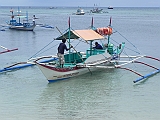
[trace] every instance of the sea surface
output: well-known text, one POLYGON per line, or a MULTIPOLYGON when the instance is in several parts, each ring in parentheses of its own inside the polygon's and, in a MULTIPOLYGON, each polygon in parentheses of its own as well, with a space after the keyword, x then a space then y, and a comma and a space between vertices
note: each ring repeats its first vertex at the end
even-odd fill
MULTIPOLYGON (((133 73, 122 69, 99 70, 90 74, 90 73, 74 78, 54 83, 48 83, 48 82, 37 66, 35 66, 8 72, 0 73, 0 119, 3 120, 160 120, 160 74, 157 74, 141 82, 133 83, 133 81, 139 77, 133 73)), ((77 8, 59 7, 53 9, 49 9, 49 7, 20 7, 21 11, 21 14, 25 14, 27 10, 30 18, 35 14, 37 18, 36 23, 40 25, 47 25, 54 26, 54 29, 51 29, 38 26, 32 31, 17 31, 8 29, 6 22, 10 20, 10 11, 11 7, 4 7, 0 6, 0 22, 2 26, 0 28, 0 45, 10 49, 17 48, 19 50, 7 53, 0 54, 0 70, 17 62, 25 62, 39 51, 52 42, 52 47, 39 55, 55 55, 57 52, 57 47, 60 41, 54 41, 54 39, 60 35, 58 29, 63 33, 68 27, 68 21, 70 16, 71 29, 87 29, 91 24, 92 17, 94 18, 94 27, 104 27, 108 25, 110 17, 112 17, 112 25, 114 29, 114 33, 111 37, 111 41, 125 41, 128 48, 133 47, 141 51, 142 54, 155 57, 160 59, 160 8, 115 8, 111 10, 103 8, 104 13, 100 14, 90 14, 89 11, 93 8, 83 8, 86 14, 81 16, 73 15, 76 12, 77 8), (118 37, 117 33, 121 33, 118 37)), ((155 70, 146 66, 138 64, 130 65, 128 67, 132 68, 140 73, 145 74, 150 73, 155 70)), ((73 44, 77 51, 82 51, 87 49, 87 44, 81 44, 78 42, 73 44)), ((160 62, 153 60, 149 61, 144 59, 142 60, 160 69, 160 62)), ((17 7, 13 7, 16 14, 17 7)), ((127 53, 127 49, 125 50, 128 56, 130 52, 127 53)), ((0 51, 4 51, 1 47, 0 51)))

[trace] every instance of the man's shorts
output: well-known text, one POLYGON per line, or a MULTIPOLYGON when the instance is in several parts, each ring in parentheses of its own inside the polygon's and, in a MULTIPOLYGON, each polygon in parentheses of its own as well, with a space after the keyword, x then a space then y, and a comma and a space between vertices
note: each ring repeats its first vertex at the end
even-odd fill
POLYGON ((64 54, 58 53, 57 55, 59 59, 59 64, 64 64, 65 62, 64 58, 64 54))

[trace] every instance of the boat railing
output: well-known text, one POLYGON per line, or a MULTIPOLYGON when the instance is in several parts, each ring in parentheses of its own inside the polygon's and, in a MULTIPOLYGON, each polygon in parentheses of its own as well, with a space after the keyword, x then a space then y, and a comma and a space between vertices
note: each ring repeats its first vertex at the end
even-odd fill
POLYGON ((105 53, 106 50, 100 49, 90 49, 86 51, 86 56, 87 58, 93 55, 97 55, 100 54, 105 53))
POLYGON ((64 55, 65 61, 65 63, 78 63, 83 62, 82 59, 82 54, 79 52, 72 52, 74 53, 66 54, 64 55))

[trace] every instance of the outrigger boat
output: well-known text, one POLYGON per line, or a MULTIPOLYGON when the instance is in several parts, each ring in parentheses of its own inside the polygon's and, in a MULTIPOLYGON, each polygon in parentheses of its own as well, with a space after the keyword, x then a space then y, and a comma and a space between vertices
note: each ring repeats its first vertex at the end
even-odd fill
POLYGON ((136 74, 141 77, 134 81, 134 83, 149 77, 159 72, 160 72, 160 69, 146 63, 140 62, 138 60, 138 59, 145 58, 149 58, 157 61, 160 62, 160 60, 156 58, 144 55, 130 56, 132 55, 121 55, 125 46, 125 42, 120 43, 116 48, 112 42, 111 44, 110 37, 113 33, 113 30, 111 24, 111 20, 110 18, 110 23, 108 27, 98 28, 94 28, 93 25, 93 19, 92 17, 92 22, 91 29, 83 30, 73 30, 70 26, 70 21, 69 24, 69 28, 63 33, 62 34, 58 28, 57 28, 61 35, 54 40, 59 40, 66 39, 70 48, 71 45, 72 47, 71 42, 72 39, 83 40, 87 43, 89 43, 89 49, 88 49, 84 52, 80 52, 74 49, 75 52, 71 52, 69 49, 69 52, 64 55, 65 59, 65 63, 63 68, 59 66, 58 57, 54 55, 55 59, 53 62, 45 63, 41 63, 37 62, 41 59, 46 58, 48 57, 41 57, 34 61, 36 64, 40 69, 49 82, 53 82, 66 79, 77 76, 87 73, 92 73, 92 71, 94 71, 98 69, 113 69, 118 68, 127 70, 136 74), (131 69, 123 67, 124 66, 131 63, 139 63, 148 66, 154 69, 156 69, 156 71, 146 75, 142 75, 139 73, 131 69), (97 49, 93 49, 92 45, 93 41, 99 41, 102 40, 107 40, 107 44, 103 44, 103 49, 101 50, 97 49), (127 59, 126 58, 130 60, 124 60, 122 59, 127 59))
POLYGON ((103 9, 96 8, 92 8, 94 9, 90 10, 91 13, 101 13, 103 9))
POLYGON ((160 68, 152 66, 152 65, 139 61, 139 59, 141 59, 145 58, 154 60, 158 62, 159 65, 160 59, 158 58, 157 58, 145 55, 141 55, 138 49, 128 40, 120 33, 117 31, 113 32, 113 26, 111 26, 111 17, 110 19, 109 26, 101 28, 95 28, 93 25, 93 19, 92 17, 91 27, 90 29, 80 30, 73 30, 70 26, 70 17, 69 20, 69 28, 63 33, 56 27, 58 31, 59 31, 61 35, 52 41, 34 55, 30 58, 29 58, 27 62, 19 62, 0 70, 0 73, 14 70, 27 67, 30 66, 37 65, 40 69, 49 82, 55 82, 57 81, 66 79, 77 76, 87 73, 91 73, 92 75, 92 72, 97 70, 98 69, 122 69, 127 70, 141 77, 133 81, 135 83, 150 77, 160 72, 160 68), (61 39, 66 39, 69 46, 69 47, 74 45, 71 45, 71 40, 77 40, 82 41, 82 40, 87 44, 89 44, 89 48, 84 52, 78 51, 73 47, 74 51, 69 50, 69 52, 64 54, 65 60, 64 68, 60 67, 58 57, 57 55, 45 56, 40 57, 36 58, 40 53, 44 52, 43 50, 49 46, 55 40, 63 40, 61 39), (126 67, 123 67, 131 63, 138 63, 149 67, 156 70, 148 74, 144 75, 136 71, 126 67), (119 43, 115 41, 110 36, 116 33, 118 33, 129 43, 137 50, 134 50, 125 46, 126 42, 119 43), (95 41, 100 41, 103 40, 108 42, 103 44, 103 49, 93 49, 92 45, 94 40, 95 41), (134 54, 130 55, 126 54, 127 49, 132 51, 134 54), (113 45, 113 41, 117 43, 113 45), (25 65, 20 65, 20 64, 24 64, 25 65), (139 55, 135 55, 135 53, 137 54, 139 55))
POLYGON ((98 7, 95 7, 96 5, 94 3, 94 7, 92 10, 89 11, 92 13, 102 13, 103 9, 99 9, 98 7))
POLYGON ((27 16, 21 16, 20 14, 21 12, 18 6, 18 10, 17 13, 19 14, 15 15, 14 14, 13 11, 13 9, 10 10, 11 14, 11 19, 7 24, 9 25, 9 29, 19 30, 28 31, 33 31, 36 25, 35 23, 35 19, 36 19, 35 15, 33 15, 33 19, 32 23, 29 23, 28 14, 27 12, 26 15, 27 16), (24 18, 25 18, 24 22, 22 23, 21 24, 21 19, 24 18), (18 23, 15 18, 14 20, 14 17, 16 16, 18 19, 18 23))
POLYGON ((108 9, 113 9, 113 7, 111 6, 109 6, 108 9))

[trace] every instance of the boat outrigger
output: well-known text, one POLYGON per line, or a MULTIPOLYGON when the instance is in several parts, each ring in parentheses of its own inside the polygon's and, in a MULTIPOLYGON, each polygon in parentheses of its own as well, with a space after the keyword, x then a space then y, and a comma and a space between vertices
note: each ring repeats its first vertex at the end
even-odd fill
POLYGON ((1 54, 14 51, 17 50, 18 50, 18 48, 10 49, 9 49, 5 47, 0 45, 0 48, 4 49, 4 51, 1 51, 0 54, 1 54))

